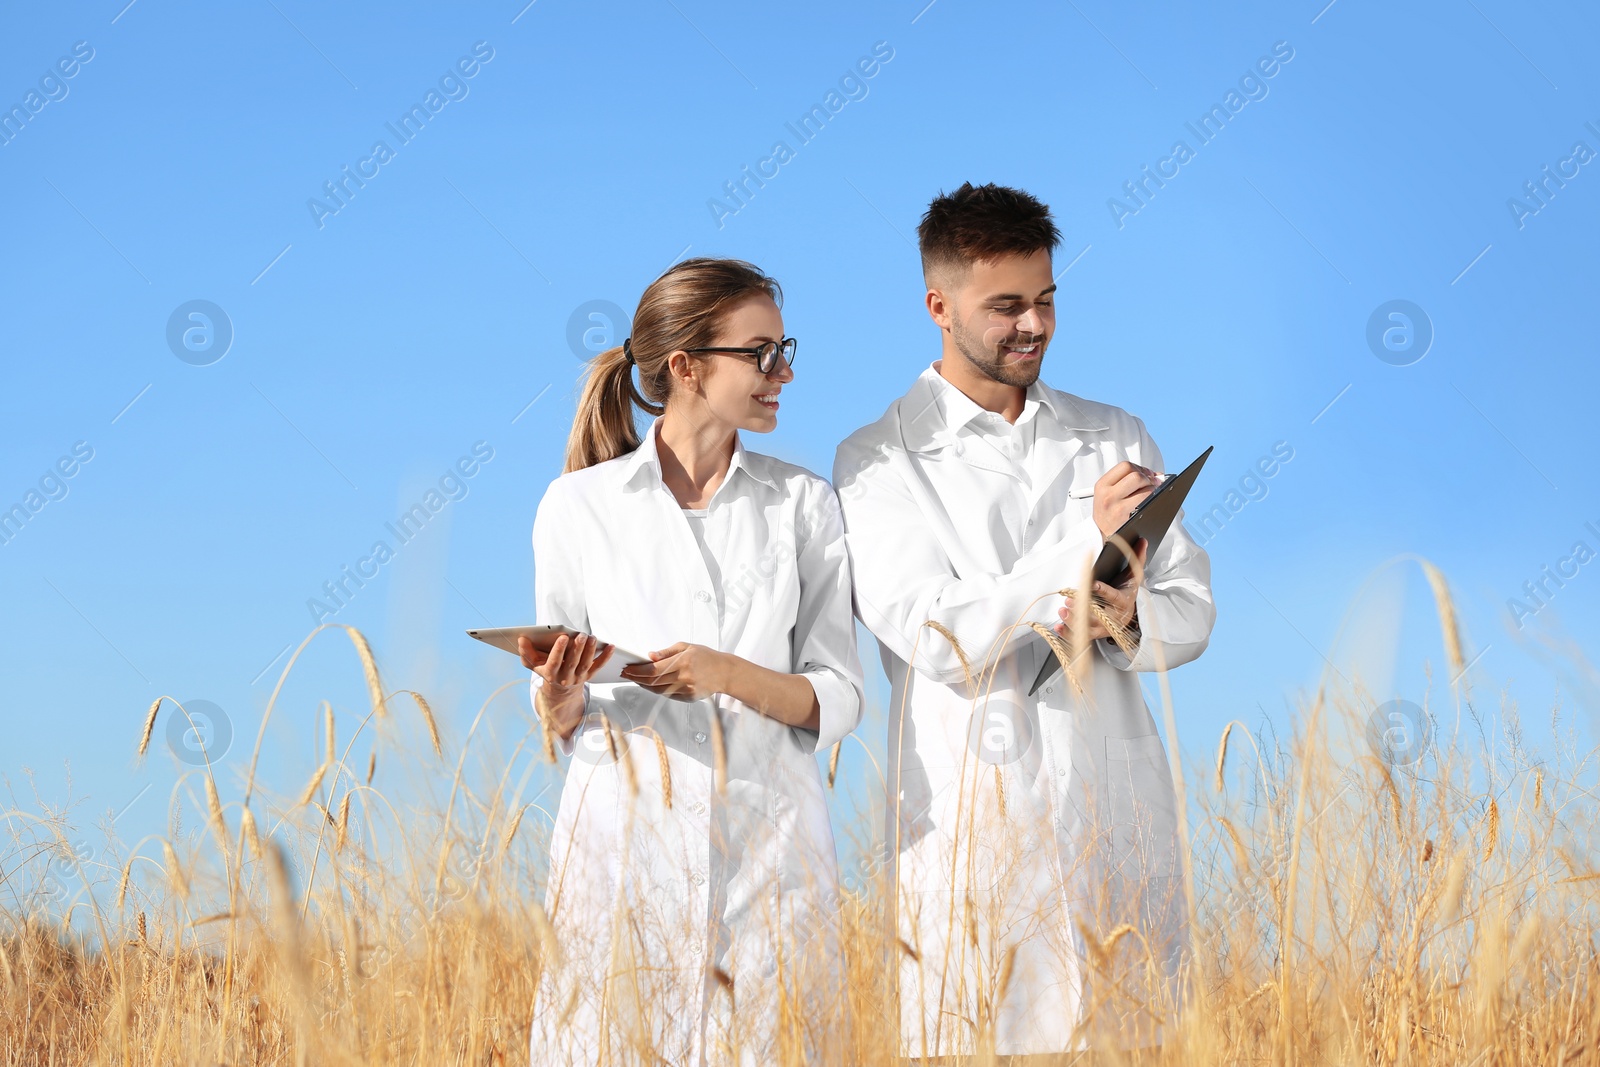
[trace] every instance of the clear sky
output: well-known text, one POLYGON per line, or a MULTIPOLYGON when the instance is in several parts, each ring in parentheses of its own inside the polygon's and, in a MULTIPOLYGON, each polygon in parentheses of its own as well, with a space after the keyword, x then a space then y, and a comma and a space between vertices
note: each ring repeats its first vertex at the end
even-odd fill
MULTIPOLYGON (((1600 621, 1595 252, 1600 235, 1600 17, 1579 2, 1319 0, 1158 8, 1084 0, 1039 5, 952 0, 771 6, 683 0, 362 5, 71 0, 0 13, 0 293, 0 508, 23 507, 0 534, 0 768, 24 805, 76 802, 80 824, 110 810, 125 838, 159 830, 181 763, 162 719, 148 760, 133 759, 143 712, 157 695, 211 702, 234 735, 220 761, 225 795, 235 798, 269 692, 323 604, 371 637, 388 686, 421 690, 439 711, 451 760, 495 687, 526 677, 512 658, 463 637, 463 628, 532 622, 531 518, 558 470, 586 345, 621 336, 623 316, 653 276, 684 255, 739 255, 779 278, 800 357, 777 432, 748 444, 828 473, 836 442, 880 413, 938 353, 912 242, 928 198, 968 180, 1021 185, 1050 203, 1063 232, 1057 332, 1044 363, 1047 382, 1141 415, 1174 469, 1215 445, 1188 512, 1208 511, 1218 624, 1208 652, 1172 677, 1181 748, 1208 755, 1229 718, 1287 735, 1294 706, 1326 670, 1361 676, 1374 697, 1454 706, 1427 587, 1409 553, 1436 561, 1459 599, 1475 708, 1491 718, 1504 690, 1542 731, 1556 701, 1586 734, 1600 693, 1561 648, 1592 648, 1600 621), (420 502, 429 522, 404 541, 388 526, 420 502)), ((302 659, 264 744, 263 774, 292 794, 313 765, 317 701, 332 700, 347 738, 365 707, 359 667, 341 633, 323 634, 302 659)), ((502 766, 528 726, 526 691, 515 685, 484 714, 488 766, 502 766)), ((418 790, 443 791, 449 776, 423 760, 418 790)), ((861 739, 881 750, 881 719, 861 739)))

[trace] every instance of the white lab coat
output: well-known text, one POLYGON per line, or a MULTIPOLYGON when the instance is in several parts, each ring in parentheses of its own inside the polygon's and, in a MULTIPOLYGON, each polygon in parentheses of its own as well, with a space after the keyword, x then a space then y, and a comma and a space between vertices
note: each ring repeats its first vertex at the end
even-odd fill
POLYGON ((554 826, 546 905, 561 952, 546 963, 536 996, 531 1039, 532 1063, 753 1063, 771 1059, 781 983, 800 1011, 802 1039, 812 1062, 829 1056, 841 1016, 836 859, 818 758, 858 724, 864 704, 841 515, 829 483, 797 466, 735 446, 731 468, 710 502, 705 523, 718 574, 712 573, 676 500, 662 482, 656 448, 657 420, 638 451, 556 479, 539 505, 534 531, 537 619, 579 629, 641 654, 685 640, 733 653, 775 671, 803 674, 816 689, 821 729, 792 728, 724 696, 685 704, 628 684, 589 685, 586 720, 562 750, 571 756, 554 826), (726 749, 726 794, 715 790, 715 715, 726 749), (602 714, 625 740, 614 761, 602 714))
POLYGON ((838 449, 834 475, 845 517, 858 616, 875 636, 891 686, 886 862, 896 892, 901 1049, 908 1056, 965 1054, 991 1041, 998 1055, 1070 1051, 1109 1039, 1130 1047, 1158 1042, 1160 1018, 1140 1011, 1118 979, 1170 1000, 1187 935, 1173 784, 1162 743, 1136 673, 1179 666, 1203 652, 1214 621, 1207 556, 1176 521, 1151 559, 1136 601, 1144 636, 1132 661, 1107 640, 1096 641, 1079 678, 1082 694, 1059 672, 1032 697, 1028 691, 1048 652, 1045 640, 1023 623, 1056 624, 1064 587, 1079 587, 1084 567, 1103 547, 1092 515, 1094 482, 1121 459, 1163 471, 1163 459, 1139 418, 1036 382, 1016 430, 986 413, 937 374, 936 363, 878 421, 854 433, 838 449), (1125 921, 1133 924, 1096 974, 1082 931, 1101 939, 1125 921), (970 687, 957 650, 928 621, 953 633, 979 681, 970 687))

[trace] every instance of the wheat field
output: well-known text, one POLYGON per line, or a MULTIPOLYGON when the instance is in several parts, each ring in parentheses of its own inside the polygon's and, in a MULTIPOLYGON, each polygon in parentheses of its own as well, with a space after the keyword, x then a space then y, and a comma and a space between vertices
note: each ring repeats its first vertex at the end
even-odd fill
MULTIPOLYGON (((487 700, 464 737, 447 745, 425 698, 385 689, 366 639, 345 627, 319 627, 350 637, 370 701, 360 728, 341 740, 328 706, 298 711, 316 718, 319 764, 311 779, 270 790, 254 776, 261 735, 243 781, 220 781, 202 767, 175 791, 197 832, 111 846, 103 858, 88 863, 67 845, 75 830, 59 812, 11 807, 0 871, 0 1064, 525 1064, 539 970, 562 949, 540 905, 545 840, 508 774, 519 754, 555 759, 536 721, 513 753, 489 755, 487 776, 465 771, 487 700), (382 789, 386 727, 404 718, 425 741, 432 774, 449 783, 443 808, 428 811, 382 789), (43 892, 39 873, 46 864, 70 873, 63 891, 43 892)), ((1489 708, 1458 684, 1433 694, 1434 743, 1418 762, 1392 767, 1359 740, 1376 701, 1334 678, 1299 707, 1292 737, 1277 740, 1230 722, 1215 749, 1176 766, 1189 849, 1184 864, 1193 930, 1183 1008, 1161 1049, 1134 1054, 1099 1047, 1089 1063, 1539 1065, 1600 1064, 1600 859, 1593 848, 1595 759, 1573 742, 1535 753, 1522 747, 1515 703, 1503 695, 1489 708)), ((898 1022, 890 964, 903 952, 884 922, 888 885, 867 877, 841 895, 846 1062, 896 1063, 898 1022)), ((779 1062, 797 1062, 806 1006, 781 989, 772 1047, 779 1062)), ((1443 579, 1429 565, 1450 677, 1464 673, 1454 613, 1443 579)), ((158 718, 186 712, 165 698, 129 721, 129 745, 145 751, 158 718)), ((1091 971, 1129 931, 1083 928, 1091 971)), ((610 1063, 667 1063, 640 1044, 615 1048, 610 1063)), ((837 827, 840 842, 872 839, 877 824, 837 827)), ((979 1024, 972 1064, 999 1063, 979 1024)), ((294 714, 277 706, 282 679, 265 716, 294 714)), ((1576 733, 1552 711, 1557 737, 1576 733)), ((1176 712, 1161 708, 1170 739, 1176 712)))

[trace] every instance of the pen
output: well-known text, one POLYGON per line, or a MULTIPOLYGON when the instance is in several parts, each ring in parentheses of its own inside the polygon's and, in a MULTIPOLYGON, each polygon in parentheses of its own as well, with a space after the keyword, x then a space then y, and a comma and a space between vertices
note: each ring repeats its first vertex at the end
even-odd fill
MULTIPOLYGON (((1148 477, 1153 480, 1155 484, 1152 488, 1157 488, 1172 478, 1174 474, 1156 472, 1145 467, 1138 465, 1138 469, 1148 477)), ((1070 496, 1075 499, 1083 499, 1094 495, 1094 486, 1090 485, 1087 489, 1070 491, 1070 496)))

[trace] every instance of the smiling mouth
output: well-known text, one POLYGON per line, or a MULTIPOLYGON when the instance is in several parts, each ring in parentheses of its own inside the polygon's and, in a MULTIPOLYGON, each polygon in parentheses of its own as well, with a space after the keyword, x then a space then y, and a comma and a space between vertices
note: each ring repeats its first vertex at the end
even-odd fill
POLYGON ((779 407, 779 393, 773 392, 774 393, 756 395, 755 398, 763 407, 776 411, 779 407))
POLYGON ((1042 343, 1037 340, 1023 345, 1004 345, 1001 349, 1002 353, 1008 356, 1019 359, 1028 359, 1037 358, 1042 350, 1042 343))

